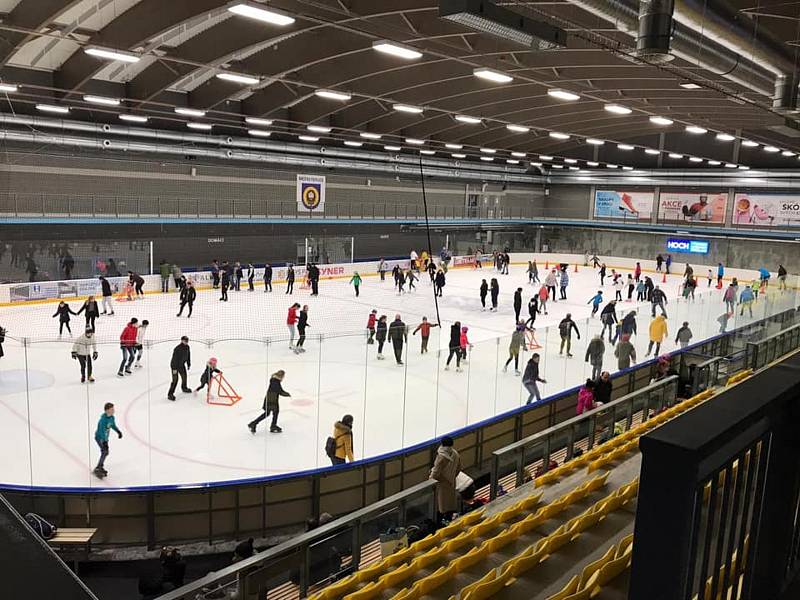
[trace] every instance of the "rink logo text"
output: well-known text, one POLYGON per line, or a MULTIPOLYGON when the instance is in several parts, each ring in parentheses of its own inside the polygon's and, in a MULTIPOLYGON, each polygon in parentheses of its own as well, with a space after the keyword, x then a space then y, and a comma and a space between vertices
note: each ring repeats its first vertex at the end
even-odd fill
POLYGON ((676 252, 700 254, 707 254, 709 250, 709 241, 679 239, 669 239, 666 246, 668 250, 676 252))

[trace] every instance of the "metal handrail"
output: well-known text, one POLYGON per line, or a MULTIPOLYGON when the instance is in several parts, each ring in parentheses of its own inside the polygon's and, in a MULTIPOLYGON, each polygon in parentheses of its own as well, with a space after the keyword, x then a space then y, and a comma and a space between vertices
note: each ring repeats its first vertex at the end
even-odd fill
POLYGON ((633 416, 638 410, 642 410, 642 421, 648 420, 650 406, 649 400, 654 393, 659 393, 660 400, 656 408, 660 410, 673 404, 677 397, 678 376, 672 375, 622 397, 494 451, 492 455, 490 477, 490 498, 494 499, 498 492, 502 464, 509 464, 508 458, 513 456, 515 466, 517 487, 524 482, 524 472, 532 453, 538 461, 540 457, 545 466, 549 464, 550 458, 556 451, 566 449, 565 462, 573 457, 576 442, 585 437, 587 441, 587 451, 595 445, 597 424, 599 420, 609 420, 612 425, 616 423, 618 414, 625 414, 626 430, 632 426, 633 416), (645 398, 641 408, 636 408, 637 401, 645 398))
POLYGON ((237 580, 240 598, 248 598, 266 585, 271 578, 296 570, 299 575, 300 597, 305 597, 310 584, 310 547, 352 529, 352 564, 358 566, 360 559, 360 551, 363 545, 375 539, 364 540, 364 530, 362 526, 365 522, 395 510, 398 511, 398 526, 405 526, 406 506, 415 500, 427 497, 428 501, 426 518, 435 518, 435 480, 428 480, 333 521, 239 562, 215 572, 160 597, 159 600, 195 600, 204 588, 226 586, 237 580), (292 563, 280 562, 288 560, 292 563))
POLYGON ((756 342, 747 342, 747 352, 749 359, 747 366, 754 369, 760 369, 768 363, 794 349, 800 348, 800 324, 798 324, 764 338, 756 342), (789 341, 788 349, 783 342, 789 341))

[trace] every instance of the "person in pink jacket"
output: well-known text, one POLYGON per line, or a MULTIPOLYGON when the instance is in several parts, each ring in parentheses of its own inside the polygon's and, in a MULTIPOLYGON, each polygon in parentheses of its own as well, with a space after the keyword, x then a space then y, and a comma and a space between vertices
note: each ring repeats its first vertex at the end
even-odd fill
POLYGON ((540 289, 538 294, 539 298, 539 313, 547 315, 548 313, 546 309, 547 301, 549 297, 549 291, 546 285, 542 285, 540 289))
POLYGON ((579 390, 576 414, 580 415, 594 408, 595 402, 594 390, 595 382, 591 379, 587 379, 585 385, 579 390))
POLYGON ((472 347, 468 339, 468 327, 461 327, 460 340, 460 348, 462 361, 466 362, 467 356, 467 350, 472 347))

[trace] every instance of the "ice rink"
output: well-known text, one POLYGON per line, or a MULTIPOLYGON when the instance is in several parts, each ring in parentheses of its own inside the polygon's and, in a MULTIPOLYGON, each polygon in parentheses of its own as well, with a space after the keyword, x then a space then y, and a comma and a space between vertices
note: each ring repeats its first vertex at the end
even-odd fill
MULTIPOLYGON (((4 357, 0 361, 0 451, 5 458, 0 473, 2 483, 51 487, 118 487, 190 484, 258 477, 327 466, 324 445, 334 422, 347 413, 354 415, 354 446, 357 459, 375 456, 424 441, 523 405, 527 397, 519 376, 502 370, 515 322, 511 296, 517 287, 523 288, 523 318, 527 318, 527 301, 540 287, 528 285, 525 264, 514 264, 509 275, 501 275, 491 267, 451 269, 439 306, 443 328, 433 330, 429 354, 421 355, 419 337, 410 334, 423 316, 437 321, 430 281, 424 275, 414 291, 398 296, 391 280, 366 275, 358 299, 347 279, 321 281, 318 298, 298 288, 292 296, 285 295, 283 283, 267 294, 259 281, 254 292, 231 290, 229 303, 219 301, 218 290, 199 291, 192 318, 176 318, 178 293, 149 294, 140 301, 116 303, 116 314, 97 321, 99 359, 95 362, 95 384, 80 384, 78 362, 71 359, 72 340, 66 334, 59 341, 54 303, 0 308, 0 324, 8 330, 4 357), (171 354, 181 335, 189 335, 192 357, 189 385, 196 388, 207 358, 212 356, 243 400, 232 406, 207 405, 205 393, 177 395, 177 402, 167 400, 171 354), (387 360, 376 360, 376 345, 366 345, 365 324, 372 308, 392 321, 398 312, 410 329, 402 367, 395 363, 390 343, 383 349, 387 360), (129 376, 118 378, 120 332, 131 317, 150 321, 142 367, 129 376), (269 433, 266 421, 253 436, 246 424, 260 413, 268 377, 280 368, 286 371, 284 386, 292 397, 281 399, 280 434, 269 433), (107 478, 102 482, 90 474, 99 454, 92 436, 105 402, 115 402, 123 440, 112 434, 107 478), (309 306, 309 334, 304 355, 292 353, 287 342, 286 313, 293 300, 309 306), (462 372, 444 370, 450 326, 457 319, 468 328, 473 347, 462 372), (499 312, 481 311, 478 293, 481 277, 500 280, 499 312)), ((549 315, 540 315, 536 322, 545 397, 583 382, 592 369, 584 360, 586 344, 602 327, 598 318, 590 319, 589 300, 600 287, 595 269, 571 266, 567 300, 548 304, 549 315), (581 340, 573 339, 573 358, 559 357, 557 324, 569 311, 579 326, 581 340)), ((708 288, 702 272, 695 302, 678 299, 681 275, 671 275, 661 284, 661 273, 653 278, 668 293, 669 335, 661 352, 675 349, 675 333, 683 321, 689 321, 696 343, 719 332, 717 317, 723 313, 722 290, 708 288)), ((794 305, 794 292, 779 293, 774 285, 753 307, 753 314, 731 318, 728 330, 794 305)), ((633 339, 640 361, 645 358, 651 307, 623 301, 617 311, 620 318, 630 310, 638 310, 638 335, 633 339)), ((613 348, 606 338, 605 369, 616 371, 613 348)), ((83 315, 71 321, 74 337, 83 331, 83 315)), ((615 297, 609 276, 603 289, 607 301, 615 297)), ((521 355, 521 371, 531 353, 521 355)))

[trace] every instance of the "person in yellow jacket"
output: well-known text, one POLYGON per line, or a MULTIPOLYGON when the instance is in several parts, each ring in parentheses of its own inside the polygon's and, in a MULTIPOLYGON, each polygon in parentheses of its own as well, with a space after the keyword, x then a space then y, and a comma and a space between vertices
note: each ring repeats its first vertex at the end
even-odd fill
POLYGON ((649 328, 649 335, 650 339, 646 356, 650 355, 655 345, 655 355, 659 355, 661 344, 668 335, 667 323, 666 318, 662 315, 657 315, 651 322, 649 328))
POLYGON ((353 448, 353 436, 352 432, 353 420, 353 416, 348 414, 334 424, 333 437, 335 441, 335 454, 331 459, 333 465, 341 464, 354 461, 353 448))

